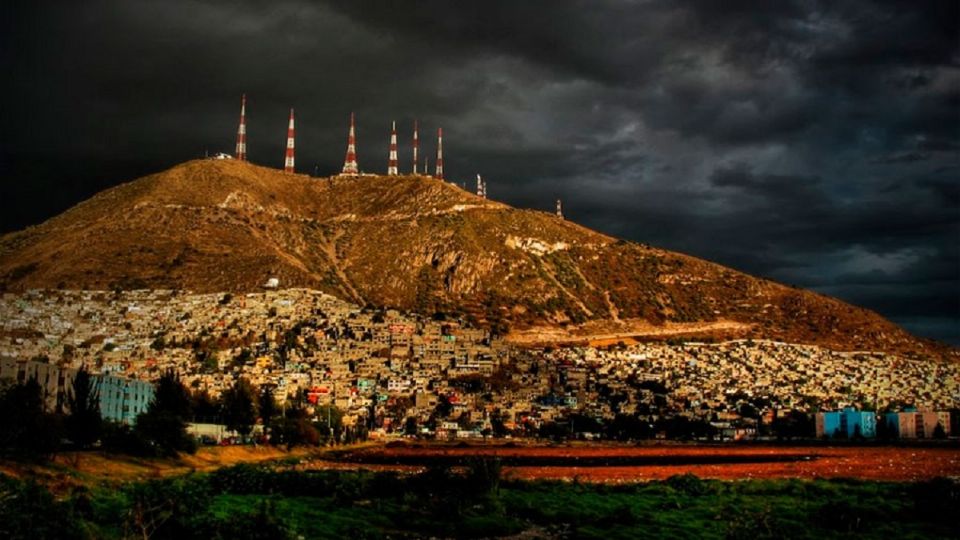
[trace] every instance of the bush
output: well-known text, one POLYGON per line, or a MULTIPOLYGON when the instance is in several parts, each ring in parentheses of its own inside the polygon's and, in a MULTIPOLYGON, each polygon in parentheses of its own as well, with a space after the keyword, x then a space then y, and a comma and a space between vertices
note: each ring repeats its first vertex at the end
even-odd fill
POLYGON ((687 495, 698 496, 709 494, 712 490, 712 486, 706 481, 702 480, 695 475, 689 473, 682 475, 675 475, 668 478, 665 483, 675 490, 687 495))
POLYGON ((859 504, 855 501, 842 499, 823 504, 816 513, 817 522, 827 528, 846 533, 855 533, 863 531, 870 524, 882 519, 882 515, 874 508, 868 505, 859 504))
POLYGON ((144 438, 141 434, 133 429, 128 425, 115 422, 104 422, 101 439, 102 448, 109 451, 119 453, 140 456, 146 456, 151 455, 152 451, 149 441, 144 438))
POLYGON ((214 493, 243 495, 250 494, 275 494, 290 497, 304 496, 315 497, 332 497, 339 502, 349 502, 363 498, 375 496, 379 497, 386 493, 402 493, 402 485, 395 474, 374 474, 362 472, 316 471, 275 471, 270 468, 244 464, 217 470, 207 476, 210 488, 214 493), (383 491, 388 487, 393 491, 383 491))
POLYGON ((66 502, 57 502, 41 485, 0 477, 0 538, 117 538, 148 537, 156 539, 281 539, 293 536, 366 538, 389 534, 399 537, 491 537, 512 534, 532 526, 543 527, 545 535, 603 538, 662 537, 723 537, 755 540, 790 537, 953 537, 960 484, 944 479, 914 484, 848 481, 754 480, 730 483, 700 479, 691 475, 674 476, 662 482, 625 485, 600 485, 558 482, 499 481, 499 461, 478 459, 459 467, 434 467, 421 474, 276 470, 267 466, 239 465, 206 474, 132 484, 121 489, 77 488, 66 502))
POLYGON ((78 521, 74 516, 70 505, 56 502, 49 491, 31 480, 23 482, 0 475, 0 538, 13 540, 24 539, 37 540, 83 538, 78 521))
POLYGON ((238 540, 280 540, 294 538, 293 532, 277 515, 276 509, 272 500, 267 499, 261 501, 253 511, 246 513, 234 514, 225 519, 211 519, 200 524, 192 533, 195 538, 212 538, 238 540))
POLYGON ((957 511, 960 507, 960 482, 946 478, 936 478, 928 481, 918 482, 910 486, 914 507, 917 514, 932 522, 944 524, 955 523, 957 516, 957 511))
POLYGON ((183 417, 164 411, 149 410, 141 414, 134 429, 136 438, 145 442, 147 455, 152 455, 174 457, 180 452, 195 453, 197 448, 197 444, 193 437, 186 432, 186 424, 183 417))
POLYGON ((790 537, 789 528, 785 526, 768 506, 758 510, 731 509, 732 517, 727 523, 726 537, 731 540, 772 540, 790 537))
POLYGON ((129 502, 129 509, 124 526, 127 536, 135 536, 147 538, 175 538, 180 539, 197 537, 194 532, 209 526, 213 519, 209 511, 211 493, 207 481, 202 478, 188 476, 184 478, 158 480, 128 485, 125 489, 125 494, 129 502))
POLYGON ((271 487, 270 477, 275 477, 278 473, 270 473, 269 471, 253 465, 245 464, 239 464, 231 467, 219 469, 211 473, 208 477, 210 487, 215 493, 249 494, 269 493, 271 487))
POLYGON ((480 457, 476 457, 469 460, 467 464, 467 471, 465 480, 467 484, 476 495, 481 496, 487 496, 499 493, 499 486, 502 475, 502 465, 499 458, 480 457))
POLYGON ((300 409, 291 410, 287 415, 273 422, 271 441, 272 444, 285 444, 289 450, 296 446, 318 446, 320 442, 320 435, 317 429, 311 424, 304 411, 300 409))

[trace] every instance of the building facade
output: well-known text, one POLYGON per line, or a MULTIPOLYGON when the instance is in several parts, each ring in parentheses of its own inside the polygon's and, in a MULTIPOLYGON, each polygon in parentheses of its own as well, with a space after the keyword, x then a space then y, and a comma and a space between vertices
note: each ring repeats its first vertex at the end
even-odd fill
MULTIPOLYGON (((49 412, 65 412, 67 397, 71 391, 78 370, 40 361, 26 361, 3 357, 0 361, 0 380, 8 384, 18 384, 34 378, 40 384, 45 409, 49 412)), ((99 395, 101 416, 106 420, 132 425, 140 413, 145 412, 154 396, 154 386, 149 382, 112 375, 91 374, 91 380, 99 395)))
POLYGON ((949 436, 951 432, 951 414, 946 411, 924 411, 909 410, 905 411, 886 413, 884 420, 890 433, 897 437, 906 439, 915 438, 932 438, 936 436, 937 426, 941 427, 944 436, 949 436))
POLYGON ((826 437, 828 438, 839 437, 852 438, 857 437, 876 438, 876 414, 869 411, 860 411, 852 407, 837 411, 817 413, 815 418, 816 434, 818 438, 826 437))
POLYGON ((129 379, 111 375, 105 376, 93 376, 94 381, 99 393, 101 415, 104 419, 129 425, 134 424, 138 415, 146 411, 154 396, 154 388, 152 384, 144 381, 129 379))

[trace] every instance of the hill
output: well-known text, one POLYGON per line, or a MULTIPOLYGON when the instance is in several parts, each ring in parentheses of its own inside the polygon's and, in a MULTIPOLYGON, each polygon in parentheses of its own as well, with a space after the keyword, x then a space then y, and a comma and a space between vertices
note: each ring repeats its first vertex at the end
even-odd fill
POLYGON ((106 190, 42 224, 0 237, 0 289, 11 292, 32 288, 109 289, 185 289, 199 292, 259 290, 268 278, 277 277, 283 287, 315 288, 350 301, 428 313, 457 314, 528 343, 604 339, 612 342, 631 335, 658 339, 675 336, 760 337, 849 349, 883 350, 940 356, 954 353, 937 344, 915 338, 878 315, 825 296, 760 279, 700 259, 606 236, 545 212, 520 209, 478 197, 450 184, 426 176, 371 177, 316 179, 232 160, 197 160, 106 190))

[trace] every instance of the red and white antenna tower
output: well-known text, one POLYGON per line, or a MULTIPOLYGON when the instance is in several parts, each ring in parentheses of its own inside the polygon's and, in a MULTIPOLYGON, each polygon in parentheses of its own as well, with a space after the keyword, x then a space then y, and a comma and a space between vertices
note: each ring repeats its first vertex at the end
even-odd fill
POLYGON ((244 161, 246 160, 246 123, 245 114, 246 98, 244 93, 241 99, 241 109, 240 118, 237 135, 236 147, 235 152, 237 160, 244 161))
POLYGON ((359 170, 356 157, 355 138, 355 131, 354 114, 351 112, 347 150, 344 165, 342 170, 342 174, 347 175, 355 175, 359 174, 359 170))
POLYGON ((442 141, 442 128, 438 128, 438 142, 436 164, 436 171, 435 176, 439 179, 443 180, 443 164, 442 141))
POLYGON ((413 139, 413 174, 416 175, 418 174, 418 159, 419 147, 418 126, 418 122, 416 119, 414 122, 413 139))
POLYGON ((564 218, 562 210, 562 204, 560 199, 557 199, 556 204, 556 214, 558 218, 562 219, 564 218))
POLYGON ((398 175, 397 141, 396 125, 395 120, 392 124, 392 128, 390 141, 389 156, 387 175, 398 175))
POLYGON ((291 108, 289 117, 284 170, 287 173, 295 173, 295 134, 294 113, 294 109, 291 108))

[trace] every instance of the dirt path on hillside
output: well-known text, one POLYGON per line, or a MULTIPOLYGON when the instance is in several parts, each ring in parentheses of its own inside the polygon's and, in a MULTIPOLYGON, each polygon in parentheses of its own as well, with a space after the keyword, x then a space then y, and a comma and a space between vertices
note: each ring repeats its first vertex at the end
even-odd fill
POLYGON ((363 304, 364 299, 355 288, 344 271, 336 251, 336 243, 346 232, 342 229, 338 228, 335 232, 333 238, 328 240, 321 244, 321 247, 330 261, 337 276, 347 289, 352 298, 349 300, 363 304))
POLYGON ((541 326, 533 327, 528 329, 511 331, 506 338, 508 342, 522 346, 572 344, 587 344, 594 346, 630 340, 634 338, 667 337, 682 335, 708 335, 712 333, 736 333, 748 331, 753 325, 734 321, 720 321, 701 323, 676 323, 668 322, 661 325, 653 325, 644 320, 626 319, 617 324, 611 321, 599 322, 594 321, 571 329, 541 326))

